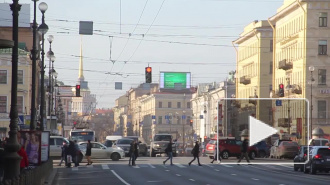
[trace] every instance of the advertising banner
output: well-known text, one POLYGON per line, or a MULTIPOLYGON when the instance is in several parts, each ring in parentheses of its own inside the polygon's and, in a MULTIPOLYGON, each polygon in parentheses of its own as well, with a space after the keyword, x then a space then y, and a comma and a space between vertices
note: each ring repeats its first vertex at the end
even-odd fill
POLYGON ((41 161, 44 162, 48 160, 49 156, 49 146, 50 148, 49 144, 50 132, 48 131, 44 131, 43 133, 42 131, 41 140, 41 161))
POLYGON ((31 165, 40 165, 41 161, 41 132, 39 131, 20 131, 21 135, 20 141, 21 146, 23 146, 27 154, 29 163, 31 165))

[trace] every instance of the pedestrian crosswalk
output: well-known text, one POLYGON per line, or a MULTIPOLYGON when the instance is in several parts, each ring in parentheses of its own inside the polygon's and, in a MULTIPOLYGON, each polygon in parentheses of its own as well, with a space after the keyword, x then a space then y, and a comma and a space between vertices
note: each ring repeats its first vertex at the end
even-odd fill
MULTIPOLYGON (((262 168, 272 170, 278 170, 285 171, 287 170, 292 171, 293 169, 293 165, 263 165, 251 165, 243 164, 239 165, 231 164, 208 164, 202 163, 202 166, 198 166, 197 164, 192 164, 190 167, 188 164, 174 163, 172 164, 174 165, 153 164, 150 163, 146 164, 138 164, 135 166, 131 166, 123 165, 126 167, 136 169, 143 169, 147 168, 154 169, 159 168, 164 169, 164 167, 167 168, 172 168, 172 167, 185 169, 183 168, 207 168, 216 171, 221 171, 222 168, 251 168, 251 167, 256 168, 262 168)), ((72 167, 70 171, 80 171, 86 169, 90 169, 111 170, 114 166, 118 167, 119 166, 124 166, 121 164, 99 164, 95 165, 89 165, 76 167, 72 167)))

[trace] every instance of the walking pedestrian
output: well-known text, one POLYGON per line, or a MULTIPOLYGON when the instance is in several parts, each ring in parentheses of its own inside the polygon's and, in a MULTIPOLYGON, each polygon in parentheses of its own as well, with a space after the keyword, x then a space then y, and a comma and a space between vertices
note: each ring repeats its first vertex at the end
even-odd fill
POLYGON ((129 161, 129 167, 132 163, 132 166, 135 166, 135 140, 133 140, 130 145, 129 156, 130 156, 129 161))
POLYGON ((79 165, 79 154, 80 156, 79 150, 80 150, 78 145, 77 140, 74 140, 75 152, 75 156, 74 160, 75 164, 75 167, 78 167, 79 165))
MULTIPOLYGON (((22 157, 22 158, 20 162, 20 167, 21 173, 27 166, 28 168, 29 164, 28 157, 23 145, 21 145, 21 147, 19 151, 17 152, 20 157, 22 157)), ((21 138, 21 133, 19 132, 17 132, 17 138, 19 142, 21 138)))
POLYGON ((134 155, 135 157, 134 161, 136 161, 139 155, 138 144, 135 140, 134 149, 134 155))
POLYGON ((243 158, 244 156, 245 158, 249 164, 250 166, 250 163, 248 155, 248 139, 244 139, 242 145, 241 150, 241 154, 239 159, 237 163, 238 166, 239 164, 243 158))
POLYGON ((90 165, 94 162, 92 161, 91 160, 91 155, 92 151, 91 153, 92 147, 92 145, 89 139, 86 147, 86 154, 85 155, 87 159, 87 165, 90 165))
MULTIPOLYGON (((58 166, 62 166, 61 165, 64 160, 65 163, 65 151, 66 143, 64 140, 63 143, 61 147, 61 160, 59 164, 58 165, 58 166)), ((65 165, 66 167, 66 164, 65 165)))
POLYGON ((163 161, 164 166, 165 164, 170 158, 171 165, 173 165, 172 160, 173 156, 172 149, 172 142, 171 139, 167 146, 165 150, 165 153, 167 153, 168 157, 165 161, 163 161))
POLYGON ((66 157, 66 163, 68 168, 70 168, 74 158, 75 158, 76 154, 76 152, 75 148, 74 143, 73 141, 69 141, 69 145, 70 146, 66 147, 65 153, 66 157))
MULTIPOLYGON (((219 159, 219 163, 221 163, 221 158, 219 154, 218 156, 218 148, 216 145, 215 147, 213 160, 211 162, 212 164, 215 160, 219 159)), ((220 151, 219 150, 219 152, 220 152, 220 151)))
POLYGON ((189 167, 193 161, 197 158, 198 164, 199 166, 203 166, 200 164, 199 155, 200 151, 199 150, 199 142, 197 141, 196 140, 195 145, 191 152, 193 154, 194 158, 191 162, 187 163, 189 164, 189 167))

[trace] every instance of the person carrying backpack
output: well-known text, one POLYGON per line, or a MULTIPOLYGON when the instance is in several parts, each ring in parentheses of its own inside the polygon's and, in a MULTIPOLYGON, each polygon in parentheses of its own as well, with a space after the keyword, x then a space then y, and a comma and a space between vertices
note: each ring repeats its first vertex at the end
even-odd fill
POLYGON ((238 166, 239 164, 244 157, 245 157, 247 161, 249 164, 250 166, 250 163, 248 155, 248 149, 249 145, 248 147, 249 144, 248 139, 244 139, 242 145, 241 150, 241 154, 238 162, 237 163, 238 166))
POLYGON ((189 164, 189 167, 193 161, 197 158, 198 162, 198 165, 201 166, 203 165, 200 164, 199 157, 199 152, 200 154, 199 147, 199 143, 197 140, 196 143, 192 151, 190 152, 193 154, 194 158, 191 162, 187 163, 189 164))

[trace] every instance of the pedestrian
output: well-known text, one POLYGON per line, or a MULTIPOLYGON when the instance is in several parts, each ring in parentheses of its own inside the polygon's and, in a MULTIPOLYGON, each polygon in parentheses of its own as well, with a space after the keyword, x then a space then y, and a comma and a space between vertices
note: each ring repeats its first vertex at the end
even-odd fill
POLYGON ((173 165, 172 160, 173 156, 172 149, 172 142, 171 139, 167 146, 165 150, 165 153, 167 153, 168 157, 165 161, 163 161, 164 166, 165 164, 170 158, 171 165, 173 165))
POLYGON ((91 155, 92 151, 91 153, 92 147, 92 145, 89 139, 86 147, 86 154, 85 155, 87 159, 87 165, 90 165, 94 162, 92 161, 91 160, 91 155))
POLYGON ((78 145, 77 140, 74 140, 75 152, 75 156, 74 160, 75 162, 75 167, 78 167, 79 165, 79 157, 80 155, 79 150, 80 150, 78 145))
POLYGON ((134 148, 134 154, 135 158, 134 161, 136 161, 139 155, 138 143, 136 142, 135 141, 134 148))
POLYGON ((132 163, 132 166, 135 166, 135 140, 133 140, 130 145, 129 156, 130 156, 129 161, 129 167, 132 163))
MULTIPOLYGON (((21 145, 21 147, 19 151, 17 152, 18 154, 21 158, 20 165, 20 170, 21 172, 26 168, 30 165, 29 164, 28 157, 23 145, 21 145)), ((21 133, 19 132, 17 132, 17 138, 19 142, 21 138, 21 133)))
POLYGON ((74 143, 73 141, 69 141, 69 146, 67 147, 65 152, 66 156, 66 163, 68 168, 72 167, 71 166, 71 164, 72 162, 75 157, 76 153, 74 143))
POLYGON ((218 148, 216 145, 214 151, 214 156, 212 161, 211 162, 212 164, 215 160, 219 159, 219 163, 221 163, 221 158, 219 154, 218 156, 218 148))
POLYGON ((62 166, 61 165, 64 160, 65 163, 65 151, 66 143, 64 140, 63 143, 61 147, 61 160, 59 164, 58 165, 58 166, 62 166))
POLYGON ((199 142, 198 141, 194 142, 196 143, 194 147, 191 152, 193 155, 194 159, 190 162, 188 163, 189 165, 190 166, 193 161, 197 158, 198 162, 198 165, 201 166, 203 165, 200 164, 199 157, 199 152, 200 154, 199 147, 199 142))
POLYGON ((248 143, 249 145, 248 139, 244 139, 241 147, 241 154, 239 159, 237 163, 238 166, 239 164, 243 158, 244 156, 245 158, 249 164, 250 166, 250 163, 248 155, 248 143))

